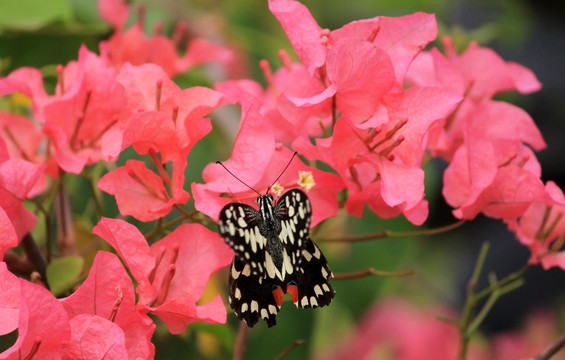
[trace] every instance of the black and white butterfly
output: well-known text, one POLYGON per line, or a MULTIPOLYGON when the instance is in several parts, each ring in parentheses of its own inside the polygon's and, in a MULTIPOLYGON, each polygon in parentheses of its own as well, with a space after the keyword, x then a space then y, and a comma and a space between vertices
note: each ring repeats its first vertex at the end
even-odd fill
POLYGON ((328 281, 333 275, 329 268, 325 257, 309 236, 309 229, 312 213, 310 201, 304 192, 298 189, 291 189, 282 195, 275 204, 272 194, 259 194, 257 200, 258 210, 248 205, 240 203, 230 203, 221 210, 218 224, 220 234, 224 240, 235 252, 229 275, 229 304, 238 318, 245 321, 249 327, 253 327, 260 318, 264 319, 269 327, 276 325, 276 315, 282 305, 284 294, 288 292, 297 308, 313 308, 329 305, 336 293, 328 281))

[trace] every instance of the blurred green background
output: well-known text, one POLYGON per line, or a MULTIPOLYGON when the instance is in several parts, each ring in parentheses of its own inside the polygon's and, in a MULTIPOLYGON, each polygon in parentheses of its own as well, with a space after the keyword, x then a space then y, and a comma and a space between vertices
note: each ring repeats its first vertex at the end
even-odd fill
MULTIPOLYGON (((521 267, 530 255, 499 222, 481 218, 447 234, 431 237, 386 239, 349 245, 321 244, 335 274, 373 268, 385 271, 415 270, 417 275, 407 278, 370 277, 345 281, 333 281, 338 295, 330 307, 311 311, 299 311, 286 301, 277 319, 278 325, 268 331, 263 321, 248 333, 246 359, 271 359, 297 339, 307 340, 288 355, 288 359, 305 359, 326 351, 354 328, 356 322, 373 302, 388 294, 397 294, 420 302, 445 304, 459 311, 464 295, 464 290, 481 243, 490 240, 492 247, 485 266, 486 271, 494 271, 501 277, 521 267)), ((544 180, 552 179, 565 189, 564 103, 561 98, 565 91, 565 72, 562 60, 565 56, 564 4, 559 1, 486 0, 472 1, 423 0, 389 1, 364 0, 345 1, 303 0, 321 26, 334 29, 354 20, 382 15, 399 16, 418 11, 436 13, 441 35, 450 35, 461 49, 471 40, 494 48, 506 60, 519 62, 533 70, 544 86, 540 92, 531 96, 505 95, 504 99, 518 104, 526 109, 538 124, 548 144, 548 150, 539 154, 544 180)), ((201 84, 209 86, 229 75, 252 78, 264 82, 257 62, 267 58, 274 70, 281 65, 276 52, 282 48, 292 50, 278 22, 269 12, 266 0, 155 0, 131 2, 133 6, 145 4, 145 32, 152 35, 154 23, 162 21, 164 32, 170 34, 177 20, 185 21, 194 35, 216 41, 236 50, 242 61, 235 70, 217 72, 217 66, 201 66, 176 78, 176 82, 183 87, 201 84)), ((37 67, 54 80, 56 64, 64 64, 76 58, 81 44, 98 53, 98 42, 112 35, 112 29, 98 17, 96 0, 2 0, 0 4, 0 76, 22 66, 37 67)), ((535 268, 527 274, 525 286, 501 299, 487 318, 482 330, 486 334, 507 330, 519 325, 524 314, 539 306, 550 306, 560 316, 565 278, 560 270, 544 272, 535 268)), ((163 325, 157 328, 154 339, 157 359, 200 358, 231 358, 238 322, 231 313, 227 325, 193 324, 180 336, 171 336, 163 325)), ((214 116, 215 129, 190 153, 186 189, 192 181, 201 181, 201 171, 207 163, 229 157, 233 135, 226 124, 237 121, 236 108, 216 112, 214 116)), ((404 220, 383 221, 368 213, 361 219, 342 215, 325 223, 316 231, 319 238, 325 233, 362 234, 377 232, 382 228, 398 231, 414 229, 404 220)), ((446 166, 440 161, 434 161, 427 166, 427 195, 431 208, 428 228, 455 222, 441 197, 441 173, 446 166)), ((71 198, 76 214, 88 208, 87 199, 71 198)), ((70 179, 70 185, 78 189, 86 186, 80 179, 70 179)), ((225 286, 227 274, 222 271, 214 282, 225 286)), ((111 198, 105 198, 107 209, 116 214, 111 198)), ((97 219, 82 219, 88 224, 97 219)))

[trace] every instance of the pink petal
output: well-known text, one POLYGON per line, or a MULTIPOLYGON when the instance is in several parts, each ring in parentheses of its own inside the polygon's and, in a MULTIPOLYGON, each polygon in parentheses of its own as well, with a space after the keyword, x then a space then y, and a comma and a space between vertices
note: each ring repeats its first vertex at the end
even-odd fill
POLYGON ((494 140, 503 139, 507 139, 525 143, 531 146, 533 149, 538 151, 544 149, 546 145, 541 133, 531 117, 525 111, 518 107, 508 103, 496 101, 488 101, 477 106, 468 116, 471 120, 470 125, 475 131, 484 133, 484 135, 494 140))
POLYGON ((18 246, 18 237, 11 221, 7 214, 1 206, 0 209, 0 259, 4 259, 4 254, 7 249, 18 246))
MULTIPOLYGON (((165 249, 179 248, 175 264, 176 268, 175 275, 169 288, 167 299, 176 299, 180 301, 196 302, 202 295, 211 275, 220 269, 230 264, 233 257, 233 251, 224 242, 217 233, 211 231, 199 224, 182 224, 171 233, 151 246, 152 253, 156 258, 165 249)), ((167 257, 163 257, 159 267, 155 274, 154 284, 159 287, 167 268, 167 257)))
POLYGON ((180 159, 180 146, 176 137, 176 130, 171 118, 162 112, 156 111, 146 111, 134 114, 128 121, 123 133, 123 142, 122 146, 124 149, 131 145, 138 154, 142 155, 146 154, 151 150, 162 155, 161 163, 165 163, 171 160, 176 160, 180 159))
POLYGON ((519 167, 510 165, 502 167, 499 170, 491 185, 485 189, 474 204, 452 211, 456 217, 460 219, 473 219, 479 212, 483 212, 487 216, 506 220, 518 217, 522 215, 533 201, 544 201, 547 197, 543 183, 539 178, 530 172, 519 167))
POLYGON ((442 193, 446 200, 452 207, 457 208, 463 206, 468 206, 474 203, 485 188, 491 184, 495 177, 498 171, 498 163, 491 143, 480 134, 469 131, 469 135, 465 139, 466 143, 459 147, 444 174, 444 185, 442 193))
POLYGON ((321 42, 320 35, 321 29, 310 13, 306 6, 296 1, 286 0, 269 0, 269 9, 280 22, 296 53, 301 60, 311 72, 324 64, 326 55, 326 48, 321 42))
MULTIPOLYGON (((20 314, 21 290, 18 278, 7 269, 6 263, 0 261, 0 335, 5 335, 15 330, 18 326, 20 314)), ((0 255, 3 257, 3 251, 0 255)))
POLYGON ((130 358, 126 349, 124 332, 118 325, 107 319, 99 316, 87 314, 81 314, 70 319, 71 333, 71 338, 65 345, 64 350, 64 354, 67 359, 113 359, 117 360, 130 358))
MULTIPOLYGON (((389 120, 382 128, 382 133, 385 134, 393 129, 399 122, 406 121, 406 123, 396 132, 397 136, 403 135, 404 141, 394 149, 394 156, 400 158, 404 164, 412 166, 420 166, 424 152, 428 145, 428 133, 431 127, 437 122, 446 118, 456 106, 462 98, 448 93, 436 88, 424 87, 412 87, 400 93, 388 95, 384 100, 383 104, 386 108, 388 114, 389 120)), ((360 125, 364 127, 368 126, 371 121, 370 119, 366 124, 360 125)))
POLYGON ((98 3, 98 10, 102 18, 111 24, 114 28, 118 29, 122 28, 125 24, 129 16, 130 8, 129 4, 124 1, 120 0, 100 0, 98 3))
MULTIPOLYGON (((150 318, 138 311, 135 301, 135 294, 132 282, 119 259, 113 254, 101 251, 97 253, 87 278, 79 288, 70 296, 59 300, 64 306, 71 320, 71 326, 73 326, 73 320, 84 314, 89 316, 95 315, 106 320, 114 315, 113 323, 120 327, 120 332, 119 336, 124 337, 126 350, 130 358, 149 358, 154 352, 154 347, 150 339, 156 327, 150 318)), ((88 317, 82 319, 89 321, 88 317)), ((94 349, 99 352, 99 347, 94 349)), ((132 263, 131 259, 128 264, 132 263)))
POLYGON ((37 221, 36 215, 34 214, 23 205, 23 200, 14 196, 13 193, 0 186, 0 205, 10 220, 16 232, 18 239, 22 239, 24 235, 28 233, 34 228, 37 221))
POLYGON ((187 194, 175 194, 175 198, 172 198, 168 195, 161 178, 153 172, 146 168, 143 162, 136 160, 128 160, 125 165, 103 176, 98 183, 98 187, 104 191, 115 196, 120 212, 124 215, 131 215, 142 221, 151 221, 168 214, 175 203, 182 202, 188 200, 187 194))
POLYGON ((1 359, 19 359, 28 356, 34 351, 34 358, 61 359, 61 350, 64 344, 69 340, 71 335, 68 317, 63 307, 49 291, 42 287, 22 279, 16 279, 14 275, 8 274, 8 281, 15 285, 14 280, 20 283, 13 288, 18 289, 20 300, 19 305, 18 338, 14 344, 0 355, 1 359))
POLYGON ((103 217, 93 229, 93 233, 99 236, 109 243, 118 253, 127 266, 129 270, 138 283, 138 292, 140 291, 139 286, 151 286, 148 279, 148 276, 155 266, 155 260, 147 242, 143 236, 137 228, 123 220, 106 218, 103 217))
POLYGON ((365 40, 369 39, 374 31, 378 31, 373 44, 384 51, 388 54, 395 69, 395 77, 398 84, 402 84, 405 75, 411 62, 416 56, 427 44, 435 39, 437 35, 437 24, 434 14, 416 13, 409 15, 395 18, 393 17, 380 17, 352 22, 332 32, 331 36, 334 41, 341 39, 354 39, 365 40))
POLYGON ((224 63, 228 63, 232 61, 234 57, 233 52, 226 48, 218 44, 202 39, 195 38, 191 40, 188 45, 188 47, 184 56, 180 61, 178 72, 183 72, 192 67, 201 64, 213 61, 224 63))
POLYGON ((376 111, 380 99, 391 89, 395 82, 394 68, 387 53, 367 41, 361 40, 344 39, 335 43, 328 52, 326 66, 328 77, 338 87, 336 96, 338 109, 345 115, 349 117, 355 122, 364 120, 372 115, 376 111))
POLYGON ((22 199, 27 199, 40 179, 45 169, 45 165, 35 164, 25 160, 17 158, 11 158, 0 165, 0 186, 11 192, 16 197, 22 199))

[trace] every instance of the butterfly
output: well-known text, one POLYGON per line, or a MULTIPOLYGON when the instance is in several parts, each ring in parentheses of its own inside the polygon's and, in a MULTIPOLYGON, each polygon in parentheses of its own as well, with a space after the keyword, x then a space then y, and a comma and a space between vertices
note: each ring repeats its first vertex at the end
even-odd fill
POLYGON ((257 201, 258 209, 243 203, 229 203, 221 210, 218 223, 219 232, 224 241, 234 250, 235 254, 229 273, 229 303, 236 316, 250 327, 255 326, 261 317, 269 327, 276 325, 276 316, 282 305, 284 296, 287 292, 296 306, 300 308, 314 308, 329 305, 336 293, 328 281, 333 275, 322 252, 310 238, 309 231, 312 215, 311 203, 304 191, 297 189, 291 189, 282 195, 276 202, 271 194, 258 194, 257 201))

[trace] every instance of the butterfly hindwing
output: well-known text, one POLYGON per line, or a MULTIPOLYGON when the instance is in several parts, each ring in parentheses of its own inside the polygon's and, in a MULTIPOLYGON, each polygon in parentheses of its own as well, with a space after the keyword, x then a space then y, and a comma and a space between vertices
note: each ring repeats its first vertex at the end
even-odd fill
POLYGON ((297 306, 301 308, 314 308, 329 305, 335 295, 335 291, 328 280, 334 276, 328 266, 326 258, 314 242, 307 237, 305 246, 302 252, 302 258, 301 267, 297 277, 298 297, 299 295, 297 306))
POLYGON ((230 269, 229 284, 229 300, 230 306, 238 318, 245 321, 249 327, 253 327, 258 321, 262 317, 270 327, 276 325, 276 318, 279 308, 272 294, 271 289, 272 286, 268 280, 264 281, 250 272, 249 265, 243 262, 236 256, 233 260, 230 269))

